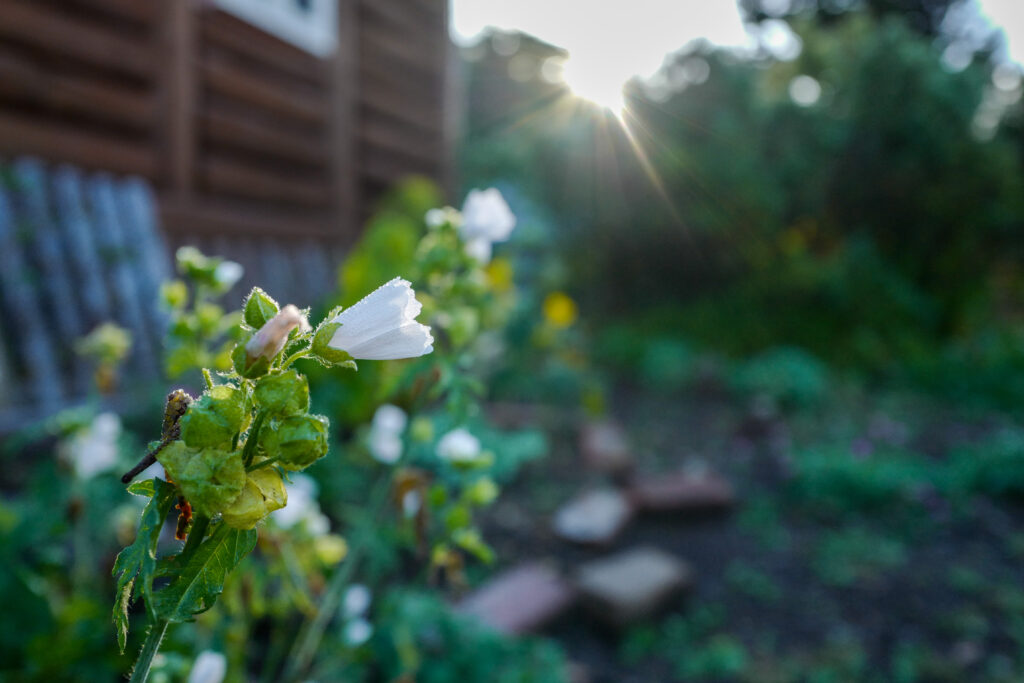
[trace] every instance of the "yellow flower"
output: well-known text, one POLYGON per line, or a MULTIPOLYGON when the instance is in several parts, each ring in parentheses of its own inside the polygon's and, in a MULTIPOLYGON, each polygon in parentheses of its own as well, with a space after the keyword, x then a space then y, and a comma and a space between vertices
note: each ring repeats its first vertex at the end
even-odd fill
POLYGON ((547 322, 555 327, 562 328, 566 328, 572 325, 577 318, 578 314, 577 306, 573 299, 563 292, 558 291, 548 294, 545 298, 543 304, 543 314, 547 322))

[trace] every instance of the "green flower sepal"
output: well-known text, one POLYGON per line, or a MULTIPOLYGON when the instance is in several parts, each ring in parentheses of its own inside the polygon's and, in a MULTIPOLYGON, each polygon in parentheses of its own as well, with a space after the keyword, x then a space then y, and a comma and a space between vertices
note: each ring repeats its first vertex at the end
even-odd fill
POLYGON ((246 483, 246 471, 239 451, 229 451, 212 448, 195 449, 188 447, 183 441, 173 441, 157 455, 157 459, 164 467, 168 474, 197 513, 212 516, 223 511, 237 499, 246 483))
POLYGON ((286 470, 303 470, 325 455, 328 450, 328 434, 329 422, 326 417, 315 415, 295 415, 284 419, 261 431, 260 440, 265 454, 286 470))

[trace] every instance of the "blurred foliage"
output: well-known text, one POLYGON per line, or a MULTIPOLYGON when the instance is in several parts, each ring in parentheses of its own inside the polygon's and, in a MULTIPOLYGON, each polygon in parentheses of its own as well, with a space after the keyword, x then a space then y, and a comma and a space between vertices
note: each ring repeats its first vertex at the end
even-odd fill
MULTIPOLYGON (((801 2, 781 11, 802 49, 787 62, 762 49, 743 54, 699 44, 673 54, 653 80, 629 84, 624 122, 545 82, 515 84, 516 100, 494 103, 507 57, 477 50, 468 66, 469 134, 462 151, 464 175, 472 183, 505 179, 550 209, 572 275, 570 293, 588 314, 633 321, 660 310, 664 335, 739 356, 778 346, 801 346, 831 364, 900 372, 923 378, 940 368, 946 350, 968 357, 979 333, 1012 332, 1022 327, 1019 230, 1024 222, 1024 181, 1020 102, 1005 110, 1005 125, 979 129, 979 113, 994 102, 993 68, 983 52, 959 72, 943 63, 942 50, 956 37, 939 27, 950 2, 880 0, 857 12, 851 3, 801 2), (791 93, 809 82, 818 95, 799 104, 791 93)), ((667 352, 674 377, 685 373, 681 353, 667 352)), ((524 39, 518 52, 542 59, 547 53, 524 39)), ((999 364, 1020 354, 1018 336, 1012 337, 999 364)), ((758 16, 757 1, 746 8, 758 16)))

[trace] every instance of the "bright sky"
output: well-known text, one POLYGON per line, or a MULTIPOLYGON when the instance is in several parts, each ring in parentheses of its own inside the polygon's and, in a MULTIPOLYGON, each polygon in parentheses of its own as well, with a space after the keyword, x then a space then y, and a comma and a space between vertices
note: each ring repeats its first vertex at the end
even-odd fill
MULTIPOLYGON (((718 45, 743 45, 748 41, 734 0, 514 0, 452 0, 452 33, 457 43, 468 43, 488 26, 509 30, 517 29, 568 50, 571 57, 565 71, 566 82, 581 95, 605 104, 613 104, 624 82, 634 75, 650 76, 659 68, 665 55, 682 47, 691 40, 705 38, 718 45)), ((1010 57, 1024 64, 1024 0, 970 0, 979 6, 983 15, 1006 32, 1010 57)))

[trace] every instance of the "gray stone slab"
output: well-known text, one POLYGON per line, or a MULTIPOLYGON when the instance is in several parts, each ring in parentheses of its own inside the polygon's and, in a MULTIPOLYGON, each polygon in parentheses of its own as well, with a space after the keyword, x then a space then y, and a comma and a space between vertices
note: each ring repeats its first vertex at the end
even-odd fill
POLYGON ((692 585, 693 573, 689 565, 674 556, 654 548, 640 547, 587 563, 578 568, 576 583, 583 605, 599 619, 617 627, 622 627, 642 619, 647 619, 657 614, 677 595, 692 585))
POLYGON ((688 513, 722 511, 729 509, 735 504, 736 496, 732 484, 720 475, 710 471, 698 472, 679 471, 638 477, 631 482, 628 491, 629 498, 640 511, 665 513, 670 512, 688 513))
POLYGON ((580 433, 579 444, 584 463, 593 470, 614 475, 627 473, 633 466, 632 452, 624 430, 617 423, 609 421, 584 423, 580 433))
POLYGON ((557 570, 541 562, 531 562, 502 573, 468 596, 455 608, 458 612, 475 617, 496 630, 510 634, 517 634, 536 631, 569 609, 575 601, 576 594, 571 585, 562 578, 557 570))
POLYGON ((585 545, 610 545, 619 535, 633 517, 634 509, 632 503, 615 489, 599 489, 583 493, 564 504, 556 512, 551 524, 555 534, 564 540, 585 545))

